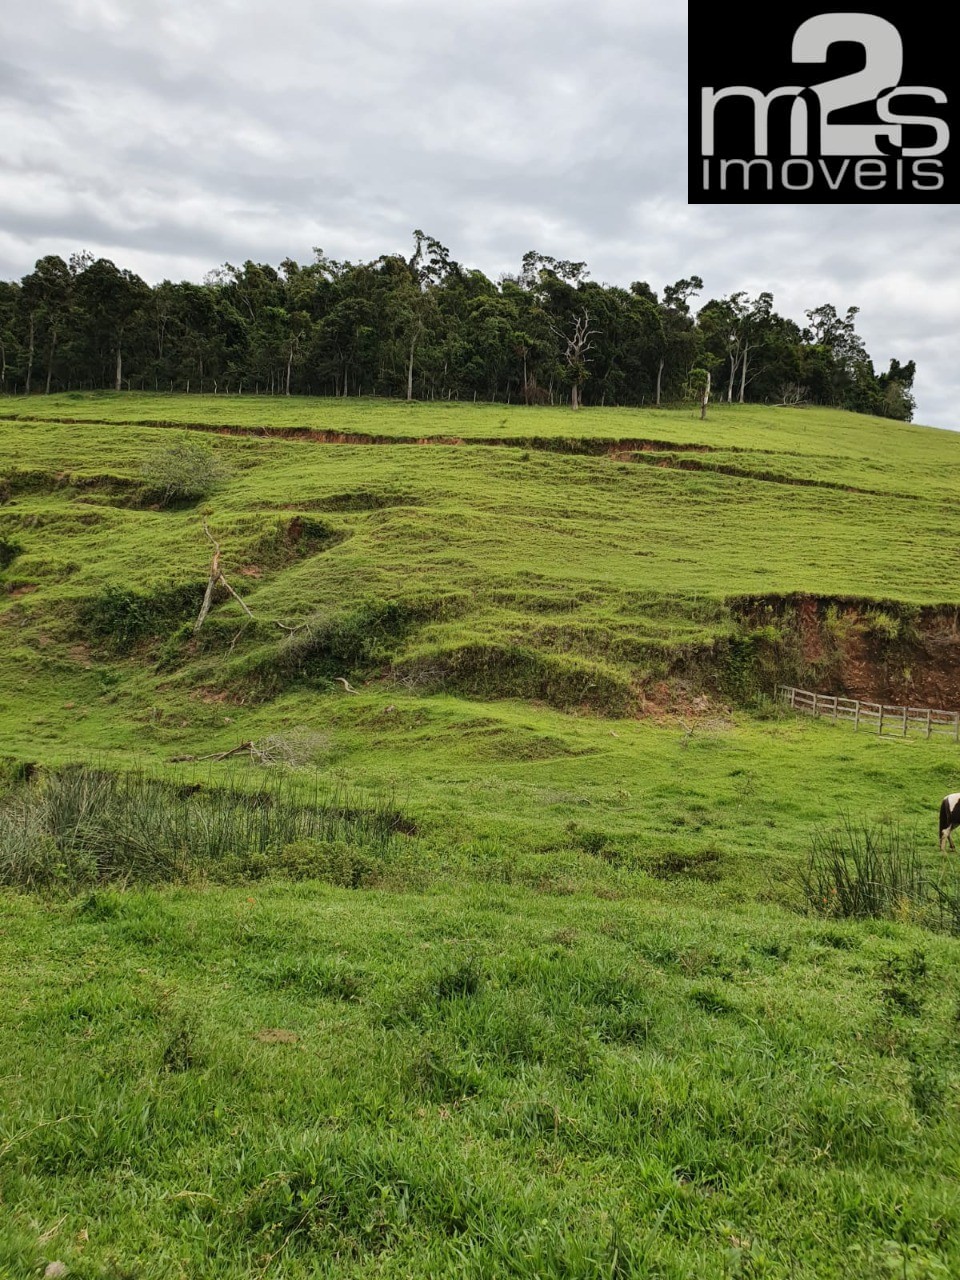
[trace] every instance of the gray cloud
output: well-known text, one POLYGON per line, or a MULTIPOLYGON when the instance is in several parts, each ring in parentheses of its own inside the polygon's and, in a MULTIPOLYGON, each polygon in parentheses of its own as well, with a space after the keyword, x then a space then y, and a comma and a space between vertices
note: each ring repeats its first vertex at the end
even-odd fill
POLYGON ((118 0, 41 0, 6 14, 0 104, 5 145, 0 162, 0 277, 20 276, 42 254, 91 248, 153 279, 199 278, 223 260, 309 258, 315 244, 336 257, 357 259, 408 246, 411 228, 419 225, 448 244, 455 256, 492 274, 515 269, 528 248, 589 261, 594 278, 622 283, 645 278, 657 287, 694 271, 704 277, 706 295, 771 288, 779 310, 796 317, 824 301, 861 308, 859 329, 879 366, 893 357, 918 359, 918 421, 956 426, 954 352, 960 321, 960 233, 952 207, 693 207, 686 205, 686 16, 648 0, 596 0, 586 7, 561 0, 326 0, 188 0, 147 7, 118 0))

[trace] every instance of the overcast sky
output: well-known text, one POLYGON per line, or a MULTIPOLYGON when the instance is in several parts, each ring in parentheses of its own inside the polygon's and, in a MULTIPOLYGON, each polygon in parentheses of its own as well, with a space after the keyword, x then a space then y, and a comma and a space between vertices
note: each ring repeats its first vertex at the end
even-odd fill
POLYGON ((457 260, 491 274, 516 270, 526 249, 588 262, 593 279, 625 285, 642 278, 657 288, 695 272, 705 279, 704 299, 740 289, 774 291, 776 309, 796 319, 823 302, 860 307, 859 329, 879 369, 893 357, 918 361, 916 421, 960 428, 956 391, 960 305, 960 229, 957 206, 726 208, 686 204, 686 17, 684 9, 646 0, 203 0, 125 0, 7 0, 0 30, 0 278, 19 278, 40 255, 88 249, 155 280, 199 279, 221 262, 311 260, 314 245, 336 258, 362 259, 409 249, 414 226, 443 241, 457 260))

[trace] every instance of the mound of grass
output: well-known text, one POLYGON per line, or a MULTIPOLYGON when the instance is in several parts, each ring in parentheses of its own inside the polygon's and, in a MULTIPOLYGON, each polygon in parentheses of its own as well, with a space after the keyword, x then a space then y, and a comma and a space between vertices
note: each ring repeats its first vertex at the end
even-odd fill
POLYGON ((569 656, 548 654, 523 646, 476 642, 453 648, 438 648, 397 664, 397 675, 407 684, 427 690, 443 689, 485 699, 506 697, 536 700, 561 709, 588 706, 605 714, 615 716, 627 714, 635 704, 635 694, 628 681, 618 672, 600 664, 569 656))
POLYGON ((424 624, 461 613, 469 601, 463 593, 446 592, 435 595, 425 593, 395 600, 364 599, 354 609, 315 613, 272 645, 260 647, 232 664, 223 677, 232 688, 270 698, 297 683, 328 684, 338 678, 359 678, 389 664, 405 639, 424 624))

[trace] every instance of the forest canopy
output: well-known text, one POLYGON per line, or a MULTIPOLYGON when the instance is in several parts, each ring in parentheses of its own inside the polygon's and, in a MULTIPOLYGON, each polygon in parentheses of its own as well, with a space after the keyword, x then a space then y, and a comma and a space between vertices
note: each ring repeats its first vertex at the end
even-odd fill
POLYGON ((528 252, 517 273, 492 279, 453 260, 439 241, 416 230, 411 257, 389 253, 369 262, 336 261, 315 249, 313 262, 223 264, 199 283, 165 281, 151 286, 131 271, 89 253, 44 257, 19 281, 0 282, 0 393, 30 394, 106 388, 190 392, 400 396, 408 398, 635 406, 674 403, 687 399, 705 370, 711 375, 715 400, 826 405, 903 420, 912 418, 915 363, 894 361, 878 374, 856 330, 857 307, 840 312, 830 303, 813 306, 800 322, 777 313, 770 291, 700 300, 704 282, 696 274, 657 290, 640 280, 626 288, 590 280, 586 264, 528 252))

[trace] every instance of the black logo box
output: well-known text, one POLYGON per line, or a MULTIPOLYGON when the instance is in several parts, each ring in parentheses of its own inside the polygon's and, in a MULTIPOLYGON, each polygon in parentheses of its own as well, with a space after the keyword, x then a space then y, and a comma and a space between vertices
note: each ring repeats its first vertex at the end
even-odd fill
POLYGON ((711 6, 711 12, 690 6, 688 66, 688 199, 690 203, 743 204, 877 204, 960 203, 960 120, 956 100, 960 95, 953 37, 945 29, 944 11, 929 6, 875 5, 859 10, 799 4, 752 10, 711 6), (800 52, 825 52, 822 61, 793 61, 794 39, 807 22, 800 52), (709 154, 709 126, 704 130, 703 89, 712 90, 713 154, 709 154), (766 119, 767 145, 763 155, 757 148, 758 115, 766 119), (742 95, 713 95, 732 86, 752 89, 759 102, 742 95), (900 124, 898 140, 883 110, 898 120, 913 117, 916 122, 900 124), (893 82, 898 49, 902 60, 901 74, 893 82), (839 133, 837 126, 861 126, 859 131, 839 133), (902 89, 888 98, 896 84, 902 89))

